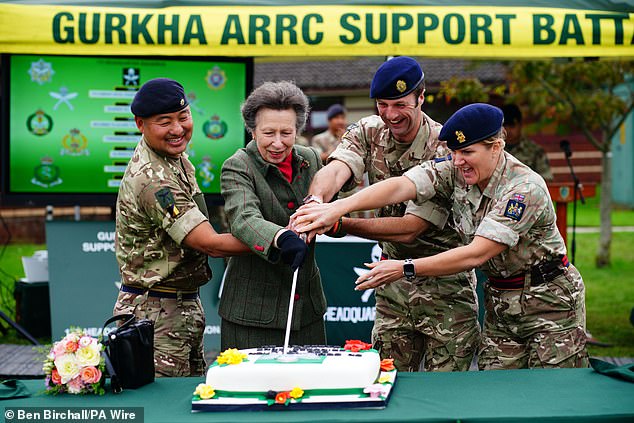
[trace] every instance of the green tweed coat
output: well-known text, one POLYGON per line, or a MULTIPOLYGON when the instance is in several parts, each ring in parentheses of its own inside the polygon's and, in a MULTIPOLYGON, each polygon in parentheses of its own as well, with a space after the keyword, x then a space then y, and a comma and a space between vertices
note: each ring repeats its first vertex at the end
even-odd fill
MULTIPOLYGON (((258 151, 255 141, 251 141, 246 147, 239 150, 223 163, 221 179, 222 194, 225 200, 225 209, 232 234, 250 247, 254 254, 229 258, 219 309, 220 317, 234 323, 249 326, 280 329, 285 329, 293 274, 290 266, 280 261, 280 251, 273 244, 275 233, 287 226, 290 217, 302 203, 314 175, 322 165, 319 154, 312 148, 295 145, 292 152, 293 181, 289 183, 274 164, 264 161, 258 151)), ((294 305, 293 331, 323 318, 326 306, 319 270, 315 262, 313 243, 299 272, 294 305)))

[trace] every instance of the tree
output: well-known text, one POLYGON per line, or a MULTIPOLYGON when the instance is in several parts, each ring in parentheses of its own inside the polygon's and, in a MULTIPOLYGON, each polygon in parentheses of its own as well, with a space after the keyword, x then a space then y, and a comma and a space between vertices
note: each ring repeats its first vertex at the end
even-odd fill
MULTIPOLYGON (((553 60, 551 61, 517 61, 508 64, 508 99, 517 103, 526 105, 540 124, 554 123, 577 127, 602 155, 601 197, 600 204, 600 236, 596 259, 597 267, 603 267, 610 264, 610 251, 612 236, 611 214, 612 208, 612 179, 611 140, 634 108, 634 62, 629 61, 585 60, 553 60)), ((499 88, 483 87, 479 91, 477 83, 456 79, 445 81, 440 91, 447 98, 459 98, 461 102, 482 101, 494 92, 499 93, 499 88)))

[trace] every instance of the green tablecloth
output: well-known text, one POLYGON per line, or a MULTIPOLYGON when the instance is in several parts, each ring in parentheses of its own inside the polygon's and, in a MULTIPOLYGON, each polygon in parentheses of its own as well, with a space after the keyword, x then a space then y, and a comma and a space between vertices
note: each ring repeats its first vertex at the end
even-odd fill
POLYGON ((346 410, 245 412, 221 413, 191 413, 191 392, 204 378, 185 378, 159 379, 154 383, 137 390, 130 390, 118 395, 108 394, 102 397, 64 395, 53 397, 42 393, 42 380, 23 381, 36 395, 23 399, 0 401, 2 407, 144 407, 145 422, 284 422, 399 422, 458 421, 465 422, 537 420, 541 422, 564 421, 572 422, 587 421, 634 421, 634 384, 598 374, 591 369, 562 369, 558 370, 524 370, 452 373, 400 373, 388 406, 385 410, 346 410))

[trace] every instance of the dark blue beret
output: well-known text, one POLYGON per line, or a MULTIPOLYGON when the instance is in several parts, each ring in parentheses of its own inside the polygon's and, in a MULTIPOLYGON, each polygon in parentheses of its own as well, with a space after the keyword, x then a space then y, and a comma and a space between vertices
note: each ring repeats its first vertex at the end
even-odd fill
POLYGON ((447 146, 452 150, 458 150, 493 136, 501 130, 503 124, 504 118, 502 110, 497 107, 488 104, 480 103, 475 103, 463 107, 453 114, 447 121, 442 128, 438 138, 443 141, 447 141, 447 146))
POLYGON ((176 81, 166 78, 156 78, 145 83, 138 91, 135 96, 131 105, 131 110, 134 115, 140 117, 147 117, 164 113, 170 113, 182 110, 189 104, 182 85, 176 81))
POLYGON ((328 108, 327 113, 327 119, 329 120, 338 115, 347 113, 346 112, 346 110, 342 105, 338 104, 333 104, 328 108))
POLYGON ((377 99, 397 99, 406 96, 418 87, 422 82, 424 78, 424 74, 418 62, 412 58, 405 56, 399 56, 384 62, 378 69, 375 74, 371 83, 370 92, 370 97, 377 99))
POLYGON ((521 111, 517 105, 513 104, 508 104, 501 107, 504 115, 504 123, 506 124, 513 125, 522 121, 522 115, 521 111))

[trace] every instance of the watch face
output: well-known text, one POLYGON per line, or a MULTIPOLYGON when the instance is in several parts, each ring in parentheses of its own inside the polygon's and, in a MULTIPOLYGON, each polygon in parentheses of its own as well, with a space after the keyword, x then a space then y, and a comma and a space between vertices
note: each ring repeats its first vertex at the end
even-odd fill
POLYGON ((416 276, 415 271, 415 267, 412 261, 410 260, 406 260, 403 266, 404 270, 404 276, 409 280, 414 280, 416 276))

